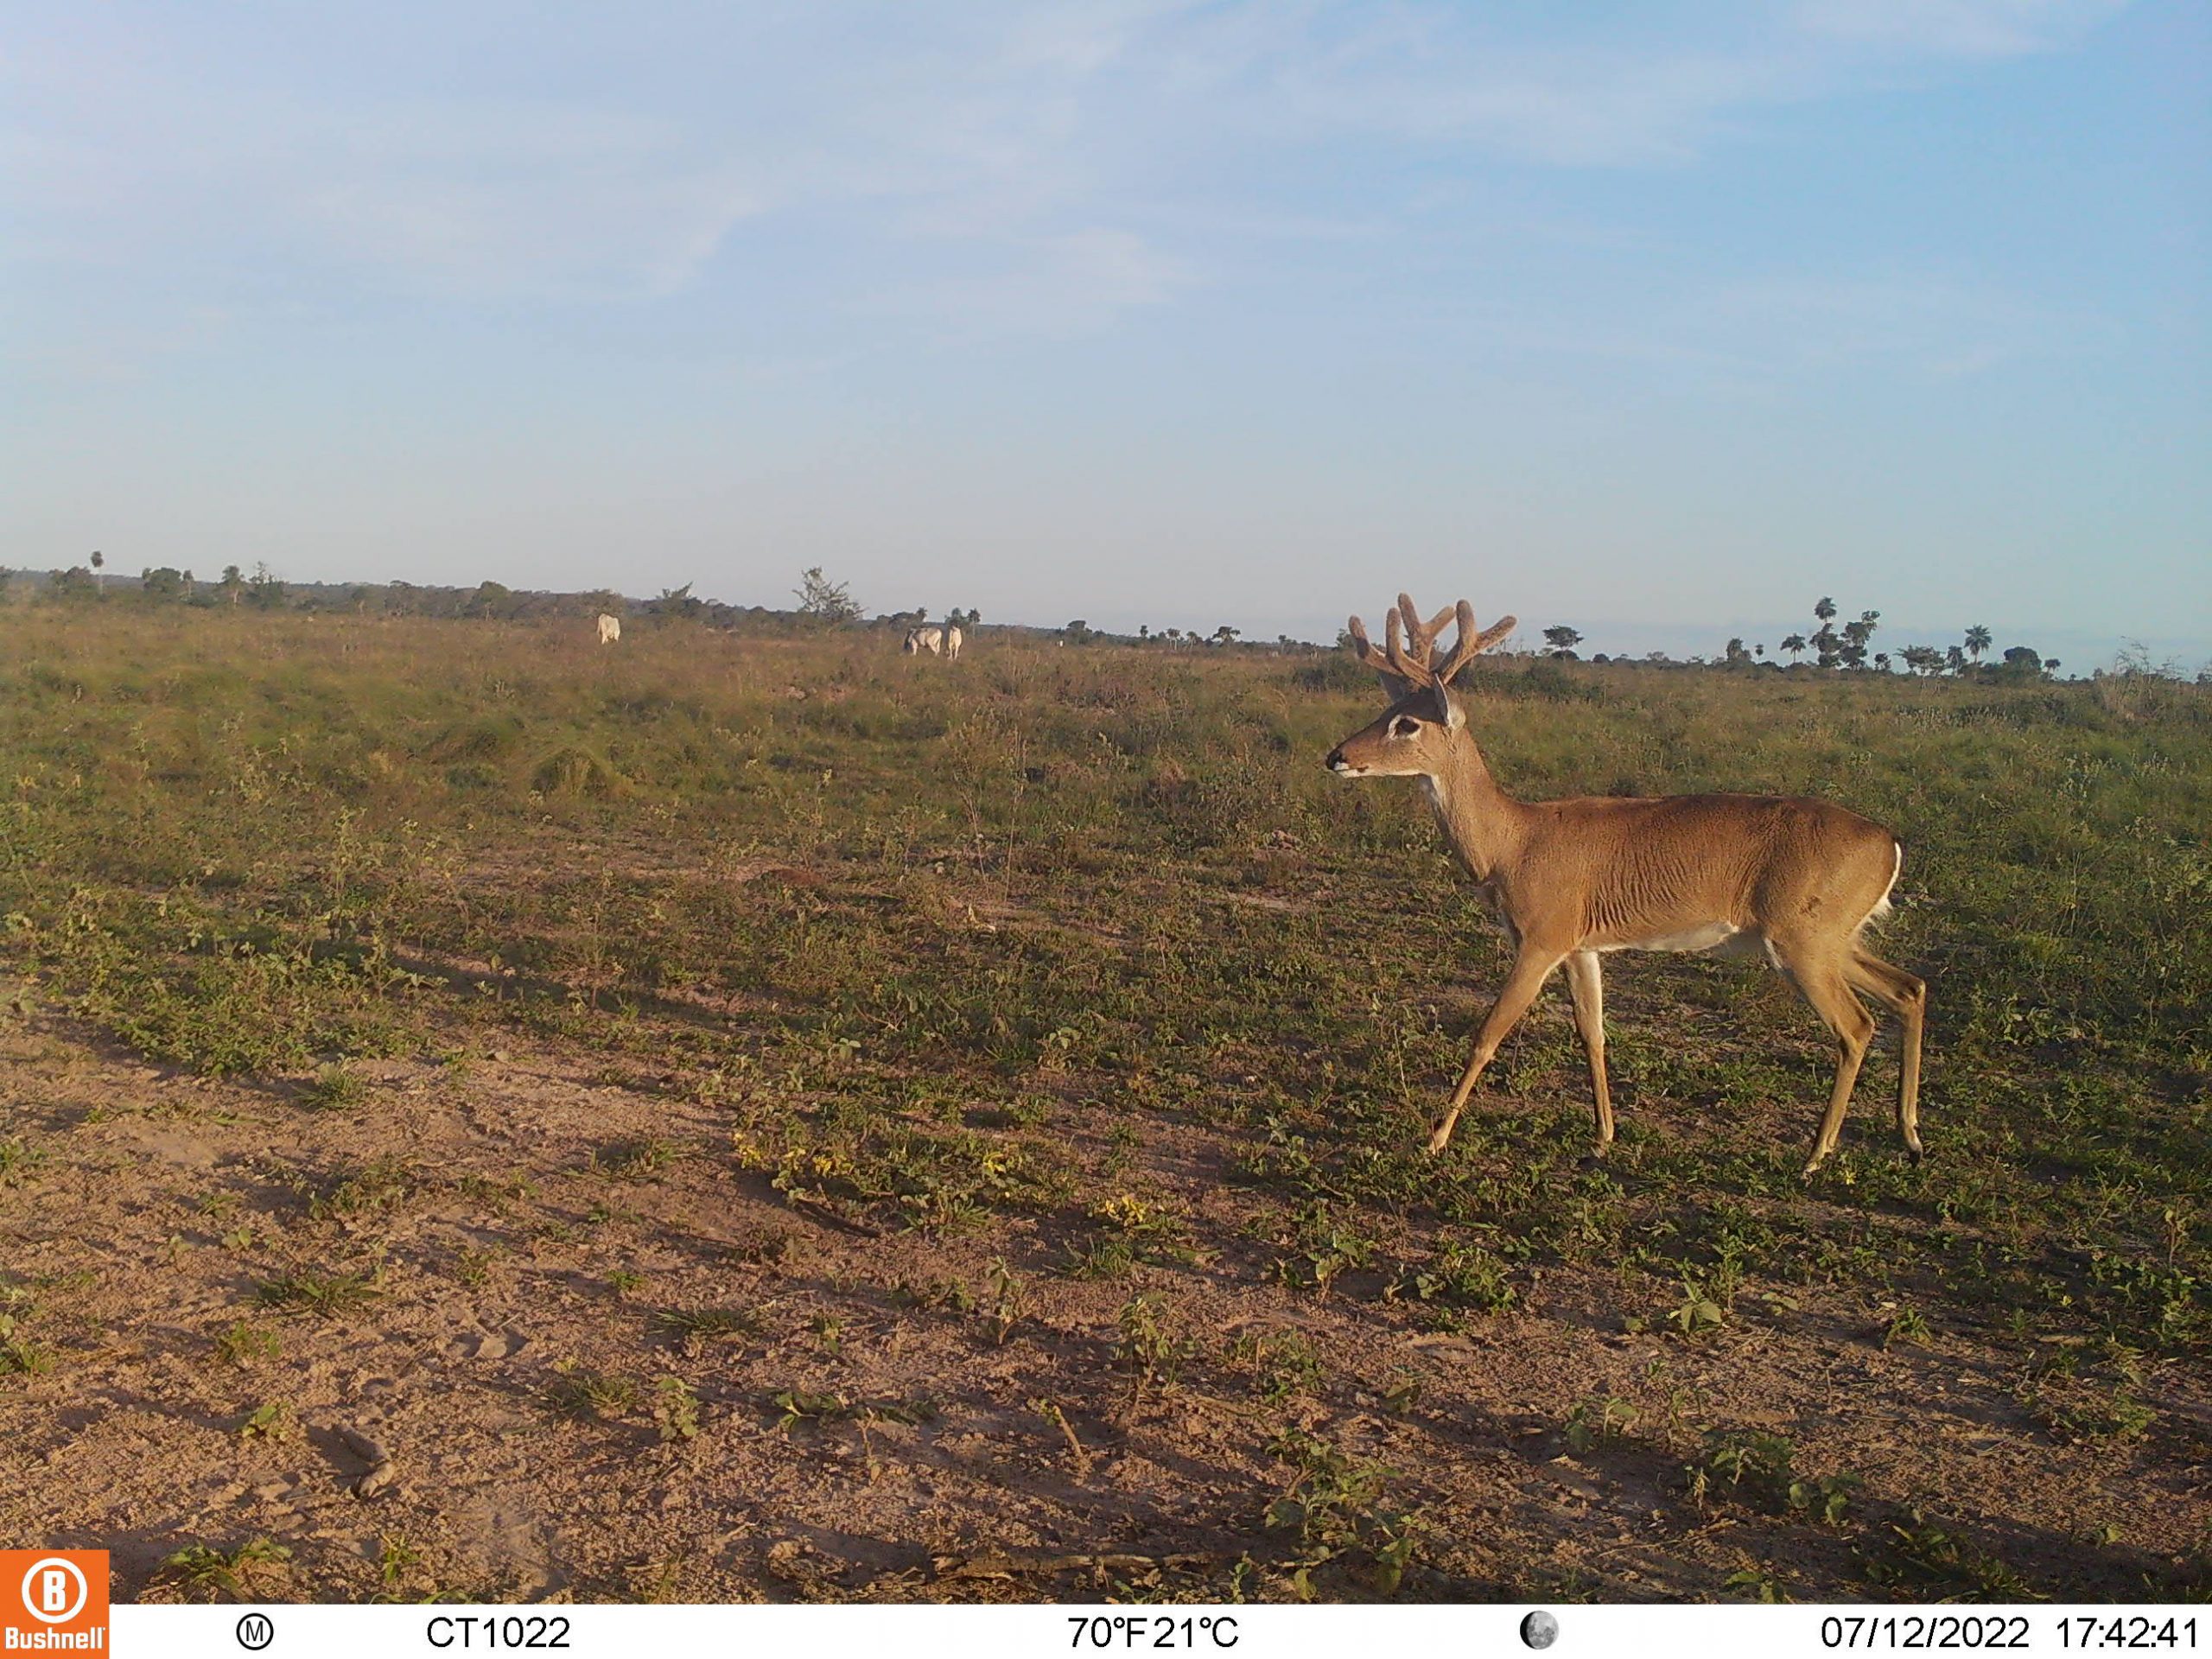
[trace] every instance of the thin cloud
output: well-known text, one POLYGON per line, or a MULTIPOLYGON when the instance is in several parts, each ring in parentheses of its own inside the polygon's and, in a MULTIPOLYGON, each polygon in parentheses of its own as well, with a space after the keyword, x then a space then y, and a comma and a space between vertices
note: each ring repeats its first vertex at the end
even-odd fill
POLYGON ((379 289, 455 302, 639 302, 701 286, 736 229, 830 213, 877 256, 861 263, 874 308, 982 328, 1055 331, 1094 327, 1185 294, 1267 215, 1217 179, 1361 144, 1383 170, 1404 160, 1468 172, 1497 161, 1566 170, 1687 168, 1754 129, 1766 111, 1881 85, 1901 70, 2063 48, 2113 11, 2119 0, 1808 0, 1779 8, 1695 8, 1594 29, 1548 13, 1500 16, 1454 4, 1086 0, 886 14, 825 3, 726 36, 698 16, 663 18, 658 51, 616 76, 592 75, 588 36, 539 44, 537 79, 591 93, 411 96, 402 57, 361 78, 307 47, 258 59, 259 41, 165 54, 156 24, 67 23, 0 72, 23 97, 0 143, 11 165, 0 199, 18 220, 17 257, 195 270, 210 289, 180 301, 242 306, 249 274, 289 267, 321 292, 379 289))
POLYGON ((741 166, 695 156, 663 124, 558 106, 385 110, 379 119, 308 140, 308 164, 286 169, 276 181, 279 210, 337 264, 391 274, 402 286, 461 299, 524 296, 555 299, 609 300, 666 296, 690 284, 737 224, 764 211, 766 200, 741 166))
POLYGON ((1678 319, 1681 335, 1720 361, 1732 361, 1744 371, 1794 375, 1876 365, 1948 380, 1985 372, 2066 340, 2079 343, 2095 329, 2085 319, 2062 317, 1991 283, 1942 272, 1883 272, 1814 278, 1789 276, 1727 284, 1701 296, 1678 319))
POLYGON ((2126 0, 1804 0, 1796 10, 1796 22, 1808 34, 1840 41, 1930 56, 1957 58, 2007 57, 2062 49, 2122 10, 2126 0))
POLYGON ((993 251, 988 273, 906 283, 891 296, 880 294, 864 308, 880 313, 918 315, 964 338, 981 333, 1068 336, 1098 332, 1129 311, 1165 304, 1198 280, 1195 268, 1187 261, 1161 251, 1139 234, 1119 227, 1091 226, 1004 246, 993 251))

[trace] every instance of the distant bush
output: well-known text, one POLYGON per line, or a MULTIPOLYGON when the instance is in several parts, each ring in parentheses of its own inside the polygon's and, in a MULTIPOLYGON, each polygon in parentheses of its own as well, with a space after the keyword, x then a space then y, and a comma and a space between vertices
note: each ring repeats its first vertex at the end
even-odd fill
POLYGON ((579 745, 563 745, 552 751, 539 762, 531 773, 531 788, 545 794, 566 794, 610 799, 628 795, 633 789, 632 783, 601 756, 579 745))
POLYGON ((1529 659, 1525 667, 1509 662, 1485 662, 1479 658, 1463 671, 1454 682, 1459 689, 1508 698, 1558 702, 1604 702, 1607 695, 1599 684, 1569 671, 1553 658, 1529 659))
POLYGON ((1325 693, 1351 693, 1373 691, 1377 686, 1376 674, 1344 652, 1325 656, 1308 664, 1292 670, 1288 677, 1292 684, 1304 690, 1325 693))

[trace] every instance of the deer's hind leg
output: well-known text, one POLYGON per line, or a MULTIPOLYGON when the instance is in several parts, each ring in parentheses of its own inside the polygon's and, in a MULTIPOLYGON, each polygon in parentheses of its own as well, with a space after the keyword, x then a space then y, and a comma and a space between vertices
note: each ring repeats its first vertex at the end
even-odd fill
POLYGON ((1576 1026, 1587 1057, 1594 1095, 1598 1154, 1603 1156, 1614 1140, 1614 1126, 1605 1058, 1602 973, 1599 954, 1592 950, 1578 950, 1567 956, 1566 968, 1576 1026))
POLYGON ((1927 989, 1923 980, 1855 947, 1845 973, 1851 984, 1898 1015, 1902 1032, 1899 1092, 1897 1107, 1897 1125, 1911 1161, 1918 1163, 1924 1154, 1917 1129, 1917 1104, 1927 989))
POLYGON ((1859 1069, 1876 1023, 1853 990, 1844 962, 1821 947, 1780 947, 1777 953, 1783 967, 1836 1038, 1838 1047, 1838 1068, 1832 1096, 1821 1122, 1812 1152, 1803 1173, 1809 1178, 1835 1148, 1859 1069))

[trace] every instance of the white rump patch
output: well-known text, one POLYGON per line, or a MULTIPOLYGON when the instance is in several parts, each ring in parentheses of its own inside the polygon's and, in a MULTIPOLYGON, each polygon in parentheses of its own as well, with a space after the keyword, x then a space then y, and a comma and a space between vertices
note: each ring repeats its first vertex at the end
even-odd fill
POLYGON ((1903 847, 1900 842, 1893 843, 1894 859, 1891 880, 1883 894, 1860 925, 1861 929, 1885 922, 1893 912, 1891 896, 1902 869, 1903 847))

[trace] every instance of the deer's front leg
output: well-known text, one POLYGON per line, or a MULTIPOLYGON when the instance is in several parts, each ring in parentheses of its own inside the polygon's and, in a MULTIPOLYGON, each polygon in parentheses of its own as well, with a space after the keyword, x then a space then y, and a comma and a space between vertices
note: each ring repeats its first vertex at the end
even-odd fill
POLYGON ((1469 1064, 1446 1112, 1431 1131, 1427 1147, 1432 1154, 1440 1153, 1448 1143, 1458 1120, 1481 1074, 1510 1031, 1533 1003, 1547 978, 1564 958, 1564 951, 1532 950, 1524 939, 1519 954, 1498 996, 1478 1030, 1469 1064))

